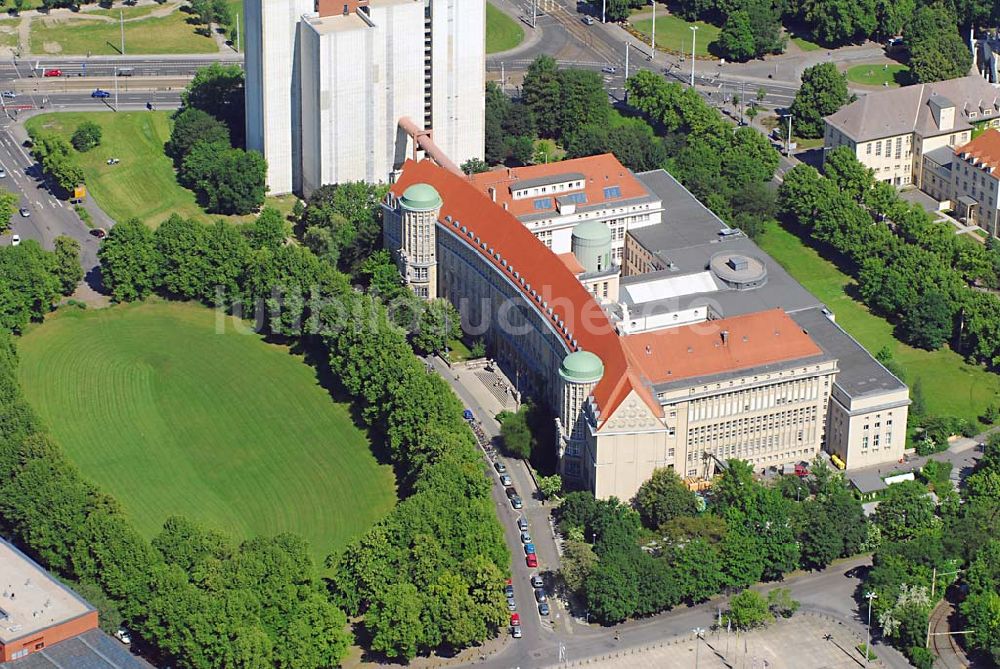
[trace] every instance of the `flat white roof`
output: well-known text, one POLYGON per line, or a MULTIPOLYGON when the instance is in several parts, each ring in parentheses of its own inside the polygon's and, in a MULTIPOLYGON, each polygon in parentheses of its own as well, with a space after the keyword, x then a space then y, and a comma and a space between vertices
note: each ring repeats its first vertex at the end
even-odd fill
POLYGON ((64 585, 57 581, 38 565, 6 541, 0 540, 0 640, 5 644, 83 615, 93 609, 90 605, 64 585))
POLYGON ((720 289, 709 270, 698 273, 653 279, 646 282, 629 284, 622 287, 628 301, 635 305, 653 301, 716 291, 720 289))

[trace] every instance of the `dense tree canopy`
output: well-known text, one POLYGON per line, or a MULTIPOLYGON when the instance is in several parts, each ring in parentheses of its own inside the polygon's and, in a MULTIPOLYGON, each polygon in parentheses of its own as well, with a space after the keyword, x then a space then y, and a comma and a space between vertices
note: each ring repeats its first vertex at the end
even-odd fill
POLYGON ((793 118, 794 130, 799 137, 811 138, 823 136, 823 118, 835 112, 851 100, 847 87, 846 76, 839 72, 835 64, 831 62, 825 62, 806 68, 802 75, 802 83, 790 108, 793 118))
POLYGON ((909 63, 912 75, 919 82, 931 82, 961 77, 968 74, 972 61, 971 51, 959 32, 954 13, 943 3, 921 6, 905 24, 904 33, 910 56, 909 63))

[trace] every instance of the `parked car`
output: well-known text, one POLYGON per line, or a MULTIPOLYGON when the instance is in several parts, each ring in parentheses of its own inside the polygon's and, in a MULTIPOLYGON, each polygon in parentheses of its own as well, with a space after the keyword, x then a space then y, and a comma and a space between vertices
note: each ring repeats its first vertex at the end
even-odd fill
POLYGON ((5 169, 0 168, 0 178, 5 178, 7 175, 5 169))
POLYGON ((19 210, 20 215, 23 217, 30 217, 31 213, 29 209, 26 207, 21 207, 19 210))
POLYGON ((507 583, 504 588, 504 593, 507 598, 512 598, 514 594, 514 589, 512 583, 507 583))
POLYGON ((507 600, 508 610, 514 612, 512 611, 516 611, 517 606, 516 605, 516 600, 512 597, 508 597, 507 600))
POLYGON ((505 463, 499 460, 494 463, 494 467, 497 472, 501 474, 506 473, 507 469, 505 463))
POLYGON ((108 91, 99 88, 94 90, 91 94, 91 98, 109 98, 112 94, 108 91))
POLYGON ((132 643, 131 637, 129 632, 126 628, 122 627, 115 632, 115 637, 124 644, 128 645, 132 643))
POLYGON ((587 16, 583 18, 583 22, 587 25, 592 25, 596 22, 595 21, 592 17, 588 16, 587 16))
POLYGON ((510 500, 513 509, 523 509, 523 502, 520 496, 514 495, 516 496, 511 497, 510 500))
POLYGON ((534 591, 534 595, 537 602, 541 603, 547 601, 547 597, 545 592, 543 588, 536 588, 534 591))
POLYGON ((529 532, 523 531, 520 536, 521 536, 521 540, 523 544, 528 544, 532 543, 532 539, 529 532))
POLYGON ((536 549, 533 543, 527 543, 522 546, 526 555, 536 553, 536 549))
POLYGON ((530 568, 537 568, 538 564, 537 559, 537 554, 530 554, 526 556, 526 565, 530 568))
POLYGON ((43 71, 43 77, 57 77, 62 76, 62 71, 58 69, 48 69, 43 71))
POLYGON ((17 92, 12 90, 5 90, 0 92, 0 96, 4 98, 17 98, 17 92))
POLYGON ((94 228, 90 230, 90 234, 98 238, 99 239, 103 239, 107 237, 107 230, 103 228, 94 228))
POLYGON ((471 409, 466 408, 463 412, 463 418, 466 420, 473 420, 474 416, 472 411, 471 410, 471 409))
POLYGON ((505 490, 506 496, 507 494, 508 499, 512 499, 514 497, 518 496, 516 488, 512 486, 508 486, 505 490))
POLYGON ((518 613, 512 613, 510 617, 510 622, 511 626, 519 626, 521 622, 520 617, 518 613))
POLYGON ((506 487, 512 485, 512 480, 509 474, 500 474, 500 479, 501 485, 506 487))
POLYGON ((11 238, 11 245, 13 246, 17 246, 20 244, 21 240, 19 235, 15 234, 13 234, 11 238))
POLYGON ((522 638, 522 633, 520 625, 516 625, 511 627, 512 638, 522 638))
POLYGON ((602 68, 602 72, 606 74, 615 74, 617 70, 614 66, 606 66, 602 68))
POLYGON ((544 586, 544 582, 541 576, 537 574, 531 575, 531 584, 533 588, 540 588, 544 586))
POLYGON ((549 606, 547 602, 542 602, 538 604, 538 611, 540 615, 544 616, 548 616, 550 612, 549 606))
POLYGON ((527 520, 523 517, 519 517, 517 521, 517 525, 520 531, 524 532, 528 530, 528 524, 527 520))

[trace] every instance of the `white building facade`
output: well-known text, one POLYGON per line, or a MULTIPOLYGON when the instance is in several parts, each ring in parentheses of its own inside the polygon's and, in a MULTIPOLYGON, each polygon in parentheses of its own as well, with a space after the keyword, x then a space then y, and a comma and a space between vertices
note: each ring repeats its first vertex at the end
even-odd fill
POLYGON ((431 133, 436 144, 457 164, 484 154, 485 0, 244 0, 247 23, 247 147, 262 152, 269 163, 268 185, 272 195, 294 191, 306 195, 323 185, 351 181, 386 182, 413 151, 413 140, 397 126, 404 116, 431 133))

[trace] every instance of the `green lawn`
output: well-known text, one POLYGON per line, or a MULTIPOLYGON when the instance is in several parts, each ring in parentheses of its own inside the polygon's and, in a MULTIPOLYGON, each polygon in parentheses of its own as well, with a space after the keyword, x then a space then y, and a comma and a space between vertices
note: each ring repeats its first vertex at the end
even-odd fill
POLYGON ((396 502, 392 468, 377 464, 365 434, 353 424, 349 405, 336 403, 318 383, 315 370, 283 346, 265 343, 259 336, 235 329, 232 319, 219 320, 212 310, 192 304, 156 301, 92 311, 64 309, 27 333, 19 342, 20 379, 27 397, 69 457, 89 479, 119 500, 142 534, 152 536, 170 514, 182 514, 239 538, 293 531, 308 540, 316 559, 341 548, 388 512, 396 502))
POLYGON ((854 65, 846 71, 848 81, 860 85, 897 87, 907 83, 909 72, 908 66, 900 64, 870 63, 854 65))
MULTIPOLYGON (((243 0, 226 0, 233 14, 235 23, 237 15, 239 20, 240 34, 240 52, 245 51, 244 47, 246 26, 243 10, 243 0)), ((235 40, 234 42, 234 49, 235 47, 235 40)))
POLYGON ((0 19, 0 47, 5 47, 14 48, 18 46, 19 39, 18 28, 21 19, 0 19))
POLYGON ((809 52, 818 50, 822 48, 821 46, 802 37, 794 36, 790 40, 794 43, 804 52, 809 52))
POLYGON ((524 40, 524 30, 520 25, 503 12, 487 1, 486 6, 486 53, 491 54, 509 50, 519 45, 524 40))
POLYGON ((116 112, 85 112, 43 114, 32 118, 26 124, 29 129, 44 128, 68 138, 82 121, 91 120, 102 126, 103 138, 100 146, 79 156, 89 191, 104 211, 118 222, 134 216, 154 227, 174 213, 207 221, 211 219, 197 204, 193 193, 181 187, 176 180, 171 160, 162 151, 170 133, 170 112, 116 112), (108 166, 105 162, 111 156, 120 158, 120 165, 108 166))
MULTIPOLYGON (((32 21, 30 44, 32 54, 82 55, 90 53, 94 55, 119 55, 120 45, 120 28, 118 23, 73 17, 61 18, 39 18, 32 21)), ((211 53, 219 51, 213 38, 197 34, 194 25, 187 23, 189 15, 178 10, 165 17, 157 17, 124 23, 127 55, 211 53)))
MULTIPOLYGON (((702 21, 688 22, 678 17, 665 13, 659 16, 659 12, 656 21, 656 44, 660 48, 690 56, 692 44, 692 32, 689 27, 693 25, 698 26, 695 53, 699 56, 706 57, 710 55, 708 49, 709 45, 717 40, 721 30, 717 27, 702 21)), ((648 39, 652 31, 652 18, 647 18, 629 19, 633 27, 648 39)))
POLYGON ((995 404, 1000 392, 1000 377, 981 368, 965 363, 961 356, 947 349, 930 352, 907 346, 893 337, 891 324, 869 312, 866 307, 848 295, 846 289, 854 284, 853 279, 839 271, 835 265, 824 259, 813 249, 805 245, 797 236, 772 223, 760 241, 760 246, 788 270, 791 275, 832 309, 839 324, 873 354, 886 345, 892 350, 894 358, 903 368, 910 386, 918 378, 922 379, 929 413, 962 417, 974 421, 989 404, 995 404))

